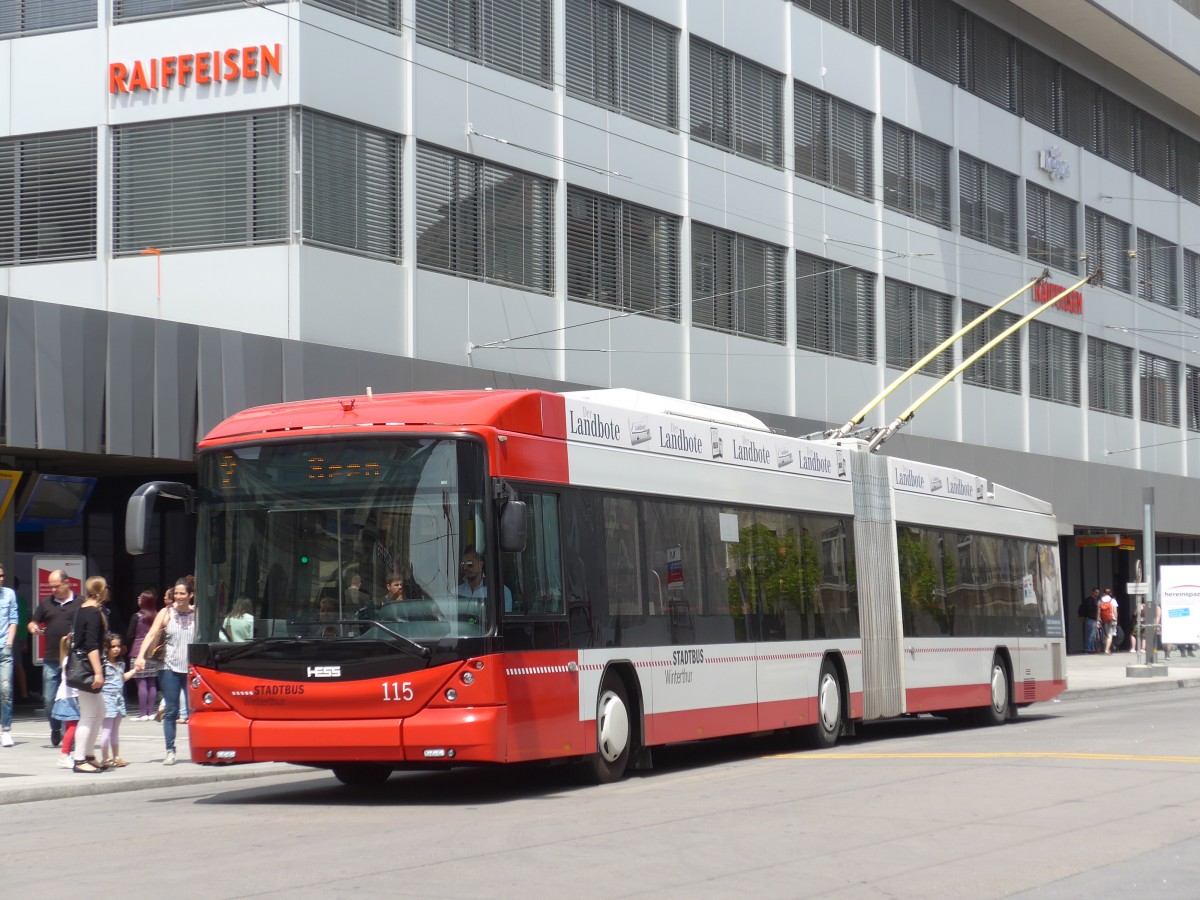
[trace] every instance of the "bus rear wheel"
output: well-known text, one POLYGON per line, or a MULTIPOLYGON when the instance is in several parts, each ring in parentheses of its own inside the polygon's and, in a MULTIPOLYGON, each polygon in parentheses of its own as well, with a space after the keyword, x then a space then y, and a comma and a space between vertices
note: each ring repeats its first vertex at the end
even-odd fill
POLYGON ((1000 655, 996 654, 993 659, 989 688, 990 701, 988 706, 981 709, 979 718, 984 725, 1001 725, 1009 718, 1011 711, 1011 699, 1007 667, 1000 655))
POLYGON ((372 787, 380 785, 388 779, 393 771, 391 766, 381 763, 346 763, 333 766, 332 771, 335 778, 343 784, 352 787, 372 787))
POLYGON ((597 783, 612 783, 622 778, 627 768, 631 752, 631 721, 626 690, 620 678, 610 674, 604 679, 597 705, 596 721, 597 751, 589 760, 590 777, 597 783))
POLYGON ((817 722, 808 729, 809 744, 818 749, 834 747, 841 733, 844 714, 843 710, 841 686, 836 667, 830 659, 826 658, 822 663, 817 690, 817 722))

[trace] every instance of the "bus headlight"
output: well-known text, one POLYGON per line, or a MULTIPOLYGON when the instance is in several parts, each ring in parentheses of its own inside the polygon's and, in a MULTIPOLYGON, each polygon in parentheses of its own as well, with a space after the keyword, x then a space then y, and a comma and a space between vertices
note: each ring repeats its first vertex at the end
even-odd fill
POLYGON ((470 685, 474 683, 475 677, 473 673, 469 671, 464 671, 461 675, 462 682, 466 685, 470 685))
POLYGON ((446 690, 444 695, 446 700, 452 702, 457 699, 457 694, 456 689, 450 688, 446 690))

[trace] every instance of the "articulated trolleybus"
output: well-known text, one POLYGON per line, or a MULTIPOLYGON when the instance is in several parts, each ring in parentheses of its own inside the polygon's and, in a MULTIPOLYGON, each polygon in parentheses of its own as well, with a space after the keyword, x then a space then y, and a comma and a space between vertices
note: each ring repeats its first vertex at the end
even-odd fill
POLYGON ((190 647, 190 744, 194 763, 283 761, 331 769, 346 784, 374 784, 396 769, 574 759, 598 782, 650 764, 655 745, 795 728, 826 747, 864 721, 922 713, 970 716, 999 725, 1028 703, 1050 699, 1066 688, 1056 524, 1048 504, 959 471, 869 453, 854 439, 810 441, 781 436, 743 413, 623 390, 558 394, 522 389, 325 399, 246 410, 216 427, 200 444, 197 490, 177 483, 147 483, 130 500, 127 542, 140 553, 156 496, 184 499, 198 514, 197 599, 202 641, 190 647))

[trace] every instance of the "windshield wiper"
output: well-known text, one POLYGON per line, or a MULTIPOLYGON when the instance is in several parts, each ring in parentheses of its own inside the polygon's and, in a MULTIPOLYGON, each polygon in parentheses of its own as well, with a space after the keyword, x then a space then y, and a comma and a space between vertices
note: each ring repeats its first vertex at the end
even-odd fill
POLYGON ((297 637, 290 637, 286 638, 264 638, 245 645, 225 651, 216 651, 213 655, 214 661, 218 663, 226 663, 243 656, 283 646, 308 642, 309 638, 297 637))
POLYGON ((432 655, 432 649, 422 645, 388 627, 378 620, 364 619, 345 619, 319 623, 323 625, 365 625, 379 628, 391 636, 392 642, 399 648, 423 660, 428 661, 432 655))

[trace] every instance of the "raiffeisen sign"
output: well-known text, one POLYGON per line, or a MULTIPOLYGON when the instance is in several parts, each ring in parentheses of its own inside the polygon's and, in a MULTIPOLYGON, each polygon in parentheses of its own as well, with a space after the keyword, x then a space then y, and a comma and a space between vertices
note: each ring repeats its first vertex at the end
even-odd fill
POLYGON ((109 94, 133 93, 186 87, 191 84, 199 85, 264 77, 282 74, 282 55, 281 44, 263 44, 217 50, 206 50, 129 62, 112 62, 109 66, 109 94))

